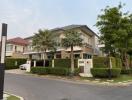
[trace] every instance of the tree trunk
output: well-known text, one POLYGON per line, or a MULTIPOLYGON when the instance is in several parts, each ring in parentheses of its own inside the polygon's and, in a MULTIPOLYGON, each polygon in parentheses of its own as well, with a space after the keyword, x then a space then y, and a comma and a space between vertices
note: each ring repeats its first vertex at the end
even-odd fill
POLYGON ((130 65, 129 65, 131 69, 132 67, 132 56, 130 54, 130 65))
POLYGON ((125 66, 126 69, 129 69, 129 63, 126 51, 124 54, 125 66))
POLYGON ((71 46, 71 72, 73 75, 74 71, 74 55, 73 50, 73 46, 71 46))
POLYGON ((45 60, 46 50, 44 50, 43 57, 43 65, 45 68, 45 60))

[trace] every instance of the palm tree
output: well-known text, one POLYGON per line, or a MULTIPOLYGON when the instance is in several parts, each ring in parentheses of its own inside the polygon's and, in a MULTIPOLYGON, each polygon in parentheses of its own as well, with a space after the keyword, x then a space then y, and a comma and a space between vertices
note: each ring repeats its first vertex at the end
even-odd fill
POLYGON ((52 32, 48 30, 39 30, 38 33, 37 32, 33 38, 33 43, 32 44, 34 49, 39 51, 40 52, 44 53, 43 54, 43 58, 44 62, 43 65, 45 68, 45 60, 46 52, 47 50, 51 50, 53 47, 54 49, 55 41, 53 37, 54 37, 54 34, 50 33, 52 32))
POLYGON ((71 50, 71 74, 75 73, 74 72, 74 46, 82 46, 82 43, 83 39, 79 36, 81 36, 80 33, 79 33, 75 31, 66 31, 64 35, 65 37, 64 39, 63 37, 61 44, 62 42, 62 46, 66 48, 70 48, 71 50))

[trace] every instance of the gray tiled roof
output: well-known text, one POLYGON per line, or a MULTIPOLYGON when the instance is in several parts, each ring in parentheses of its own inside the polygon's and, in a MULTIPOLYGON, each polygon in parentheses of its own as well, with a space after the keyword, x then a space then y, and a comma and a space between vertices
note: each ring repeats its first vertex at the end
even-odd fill
POLYGON ((59 27, 57 28, 51 29, 51 31, 64 30, 68 30, 80 27, 84 26, 86 25, 76 25, 72 24, 74 25, 68 25, 63 27, 59 27))
MULTIPOLYGON (((86 26, 88 25, 79 25, 71 24, 73 25, 69 25, 62 27, 60 27, 52 29, 50 30, 52 31, 65 30, 69 30, 77 28, 85 27, 89 30, 94 34, 94 35, 99 36, 88 27, 86 26)), ((33 37, 32 35, 31 37, 27 37, 29 38, 33 37)))

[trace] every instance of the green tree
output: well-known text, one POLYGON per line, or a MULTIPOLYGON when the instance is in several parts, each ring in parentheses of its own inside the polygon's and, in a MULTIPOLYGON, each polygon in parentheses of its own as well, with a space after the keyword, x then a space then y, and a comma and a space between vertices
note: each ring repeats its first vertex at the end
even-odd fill
POLYGON ((65 35, 65 38, 62 39, 62 46, 66 48, 70 48, 71 50, 71 73, 74 73, 74 46, 82 46, 83 44, 82 43, 83 39, 81 37, 80 33, 79 33, 75 31, 66 31, 64 35, 65 35))
POLYGON ((37 34, 36 32, 35 35, 33 38, 33 43, 32 44, 34 49, 42 53, 43 53, 43 57, 44 63, 43 62, 44 65, 42 66, 46 66, 45 65, 46 51, 49 50, 55 49, 54 48, 56 43, 54 39, 55 36, 54 35, 51 31, 47 30, 39 30, 37 34))
POLYGON ((100 40, 104 45, 105 43, 105 47, 103 48, 106 53, 112 56, 116 56, 116 54, 120 54, 121 57, 125 67, 127 70, 129 67, 128 62, 127 51, 130 45, 129 46, 130 35, 132 32, 132 22, 131 24, 130 19, 131 19, 128 13, 123 13, 121 10, 123 6, 121 3, 120 3, 118 7, 106 7, 103 11, 102 9, 103 13, 102 14, 98 16, 98 20, 96 24, 96 25, 99 29, 101 36, 100 35, 100 40))

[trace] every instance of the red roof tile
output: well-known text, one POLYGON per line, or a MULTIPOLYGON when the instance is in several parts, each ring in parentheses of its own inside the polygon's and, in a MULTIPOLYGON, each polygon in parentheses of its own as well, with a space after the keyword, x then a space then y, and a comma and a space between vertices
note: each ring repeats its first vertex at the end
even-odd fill
POLYGON ((29 42, 28 41, 23 39, 19 37, 15 37, 17 38, 8 39, 7 42, 8 43, 19 45, 20 45, 24 46, 29 44, 29 42))

